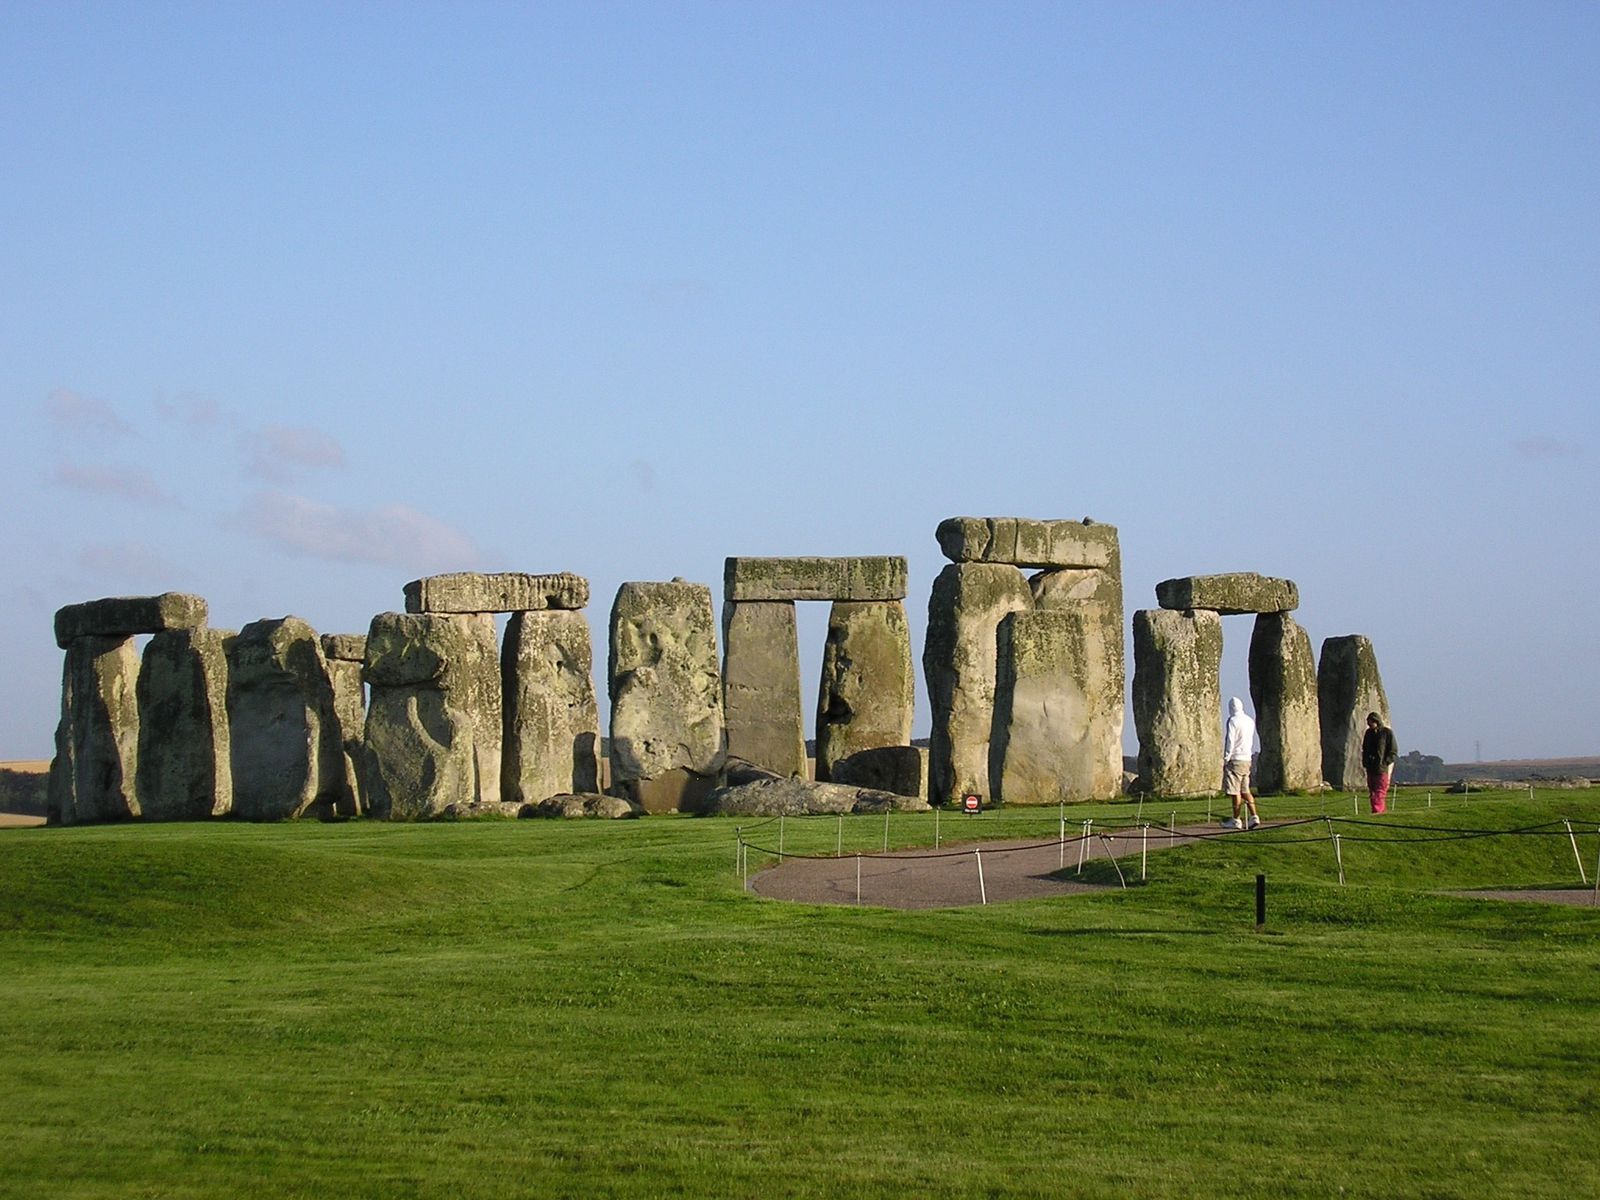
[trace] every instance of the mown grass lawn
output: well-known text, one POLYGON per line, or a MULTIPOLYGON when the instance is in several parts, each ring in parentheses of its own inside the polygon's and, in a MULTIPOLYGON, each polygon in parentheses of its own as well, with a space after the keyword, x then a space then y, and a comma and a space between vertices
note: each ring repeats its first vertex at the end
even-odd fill
MULTIPOLYGON (((919 912, 786 905, 741 894, 731 820, 660 818, 618 823, 185 825, 0 831, 0 1111, 6 1130, 0 1194, 23 1196, 1496 1196, 1600 1195, 1600 910, 1453 899, 1444 887, 1576 885, 1578 870, 1564 835, 1402 843, 1346 840, 1341 888, 1329 840, 1241 836, 1153 855, 1149 883, 1096 896, 919 912), (1254 876, 1270 877, 1269 931, 1254 932, 1254 876)), ((1592 873, 1600 792, 1492 796, 1421 809, 1408 793, 1390 824, 1507 829, 1572 817, 1592 873)), ((943 837, 1055 836, 1052 811, 943 819, 943 837)), ((788 822, 789 849, 832 852, 838 825, 788 822)), ((930 844, 932 817, 895 816, 895 844, 930 844)), ((851 818, 844 827, 849 848, 878 846, 883 819, 851 818)), ((1132 805, 1067 810, 1126 824, 1132 805)), ((1326 800, 1270 801, 1268 811, 1319 812, 1326 800)))

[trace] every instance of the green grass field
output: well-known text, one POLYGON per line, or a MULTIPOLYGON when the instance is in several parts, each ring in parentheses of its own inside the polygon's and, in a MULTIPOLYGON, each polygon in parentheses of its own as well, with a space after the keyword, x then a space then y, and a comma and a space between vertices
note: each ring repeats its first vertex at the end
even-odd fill
MULTIPOLYGON (((1303 842, 1243 835, 1151 856, 1149 883, 1093 896, 921 912, 786 905, 741 894, 732 820, 663 818, 613 823, 182 825, 0 831, 0 1112, 6 1131, 0 1193, 7 1196, 1186 1196, 1600 1196, 1600 910, 1447 898, 1440 888, 1577 885, 1577 867, 1565 835, 1399 843, 1346 840, 1341 888, 1328 839, 1310 826, 1303 842), (1254 931, 1255 873, 1270 877, 1269 929, 1254 931)), ((1507 830, 1572 817, 1592 880, 1600 791, 1402 799, 1390 823, 1507 830)), ((1057 812, 1004 810, 976 818, 943 817, 943 837, 1054 837, 1057 812)), ((835 821, 787 822, 788 849, 831 852, 839 830, 835 821)), ((931 844, 931 815, 894 816, 893 844, 931 844)), ((1349 814, 1349 800, 1266 801, 1266 811, 1349 814)), ((847 820, 846 850, 879 846, 883 818, 847 820)), ((1069 808, 1069 820, 1133 821, 1133 804, 1069 808)), ((1194 803, 1144 807, 1144 819, 1204 815, 1194 803)))

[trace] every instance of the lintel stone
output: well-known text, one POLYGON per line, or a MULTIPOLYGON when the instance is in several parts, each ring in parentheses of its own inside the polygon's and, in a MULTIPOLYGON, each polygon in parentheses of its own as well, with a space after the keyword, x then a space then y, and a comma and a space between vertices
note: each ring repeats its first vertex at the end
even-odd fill
POLYGON ((1291 580, 1267 577, 1251 572, 1233 572, 1168 579, 1156 585, 1156 594, 1160 607, 1169 610, 1208 610, 1224 615, 1256 614, 1293 611, 1299 604, 1298 586, 1291 580))
POLYGON ((785 601, 808 600, 872 601, 903 600, 907 594, 907 564, 903 556, 868 556, 860 557, 728 557, 725 564, 724 601, 785 601))
POLYGON ((75 638, 88 637, 118 638, 176 630, 204 628, 208 613, 206 599, 197 595, 169 592, 154 596, 105 598, 66 606, 56 612, 54 622, 57 645, 65 650, 75 638))
POLYGON ((338 661, 361 663, 365 659, 366 649, 366 634, 323 634, 320 639, 325 658, 338 661))
POLYGON ((1010 517, 952 517, 942 521, 935 532, 942 552, 952 561, 995 563, 1030 568, 1075 567, 1106 568, 1118 552, 1118 528, 1090 520, 1050 520, 1010 517))
POLYGON ((405 584, 406 612, 411 613, 452 613, 456 614, 583 609, 589 601, 589 584, 587 578, 568 572, 546 574, 458 572, 427 577, 405 584))

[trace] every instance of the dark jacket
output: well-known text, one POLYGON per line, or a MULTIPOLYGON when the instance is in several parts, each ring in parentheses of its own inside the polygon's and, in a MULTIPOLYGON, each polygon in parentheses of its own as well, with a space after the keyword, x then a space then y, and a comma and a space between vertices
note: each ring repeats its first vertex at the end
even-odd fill
POLYGON ((1375 729, 1368 728, 1363 737, 1361 756, 1363 768, 1368 771, 1379 771, 1396 761, 1397 755, 1395 738, 1391 729, 1381 725, 1375 729))

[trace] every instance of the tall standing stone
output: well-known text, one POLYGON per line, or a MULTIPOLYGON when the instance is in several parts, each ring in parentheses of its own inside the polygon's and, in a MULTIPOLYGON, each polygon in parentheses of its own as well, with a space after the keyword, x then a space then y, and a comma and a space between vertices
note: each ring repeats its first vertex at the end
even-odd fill
POLYGON ((136 688, 140 660, 131 637, 75 635, 68 640, 64 662, 61 715, 55 738, 55 755, 48 780, 48 806, 51 823, 65 824, 126 819, 140 815, 136 786, 139 727, 136 688))
POLYGON ((1376 711, 1387 726, 1389 722, 1389 709, 1371 640, 1359 634, 1324 639, 1317 674, 1317 686, 1320 714, 1323 779, 1340 790, 1357 790, 1365 787, 1365 773, 1361 763, 1361 746, 1367 713, 1376 711))
POLYGON ((145 648, 137 686, 139 717, 138 792, 140 812, 145 819, 200 820, 230 813, 233 799, 230 730, 227 714, 227 644, 234 634, 203 627, 156 633, 145 648))
POLYGON ((670 582, 625 582, 618 590, 610 617, 608 667, 611 790, 653 812, 695 809, 711 787, 723 760, 723 703, 711 589, 704 585, 677 580, 670 582))
POLYGON ((902 600, 881 601, 835 601, 831 607, 823 658, 816 727, 816 777, 820 782, 832 779, 836 765, 859 753, 884 747, 910 746, 915 696, 909 625, 902 600))
POLYGON ((1258 789, 1265 792, 1318 791, 1323 781, 1316 665, 1309 636, 1287 612, 1259 614, 1255 619, 1248 659, 1249 685, 1262 747, 1253 780, 1258 789))
POLYGON ((362 782, 363 796, 373 817, 409 821, 438 815, 451 805, 470 805, 483 799, 475 741, 479 722, 469 710, 483 684, 473 677, 482 671, 485 621, 493 648, 493 617, 470 615, 380 613, 374 617, 368 632, 363 674, 370 692, 365 726, 362 782))
POLYGON ((723 613, 723 689, 728 755, 788 776, 806 777, 807 769, 799 676, 798 649, 794 601, 725 601, 723 613))
POLYGON ((997 628, 1009 613, 1031 609, 1033 596, 1019 568, 1004 564, 966 562, 948 565, 935 580, 931 591, 923 663, 932 713, 929 764, 929 801, 935 804, 957 803, 965 793, 992 795, 989 769, 996 682, 997 628))
POLYGON ((502 674, 505 690, 505 734, 502 797, 510 803, 535 804, 557 795, 598 792, 599 719, 592 677, 592 645, 588 624, 582 612, 562 610, 516 612, 507 625, 502 655, 502 674))
POLYGON ((1162 609, 1135 611, 1133 618, 1135 661, 1133 701, 1139 744, 1139 772, 1141 789, 1160 795, 1180 796, 1209 794, 1218 791, 1222 772, 1221 706, 1219 676, 1222 648, 1221 618, 1213 610, 1180 611, 1162 609))
POLYGON ((254 622, 245 626, 229 645, 227 699, 235 815, 250 821, 286 820, 308 813, 323 816, 334 813, 342 790, 342 752, 326 662, 316 632, 304 621, 293 616, 254 622))
POLYGON ((343 752, 343 776, 340 797, 336 806, 338 813, 344 816, 360 815, 367 810, 361 793, 360 766, 364 735, 366 705, 362 672, 366 643, 366 635, 324 634, 321 640, 332 689, 334 719, 338 727, 338 736, 343 752))

